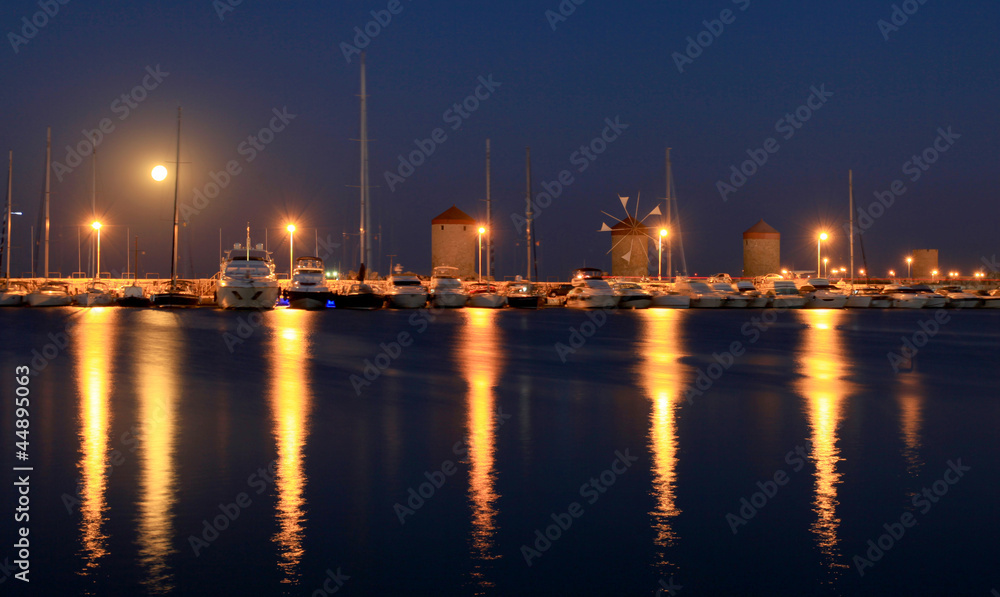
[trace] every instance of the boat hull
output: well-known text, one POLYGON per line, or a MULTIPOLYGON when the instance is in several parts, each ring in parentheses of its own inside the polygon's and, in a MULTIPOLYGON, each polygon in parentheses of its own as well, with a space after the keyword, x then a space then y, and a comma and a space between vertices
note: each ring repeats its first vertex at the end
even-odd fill
POLYGON ((863 295, 851 295, 845 304, 846 308, 870 308, 872 303, 872 297, 863 295))
POLYGON ((892 308, 919 309, 923 308, 926 304, 927 300, 921 297, 919 298, 910 298, 892 299, 892 308))
POLYGON ((771 306, 774 308, 786 309, 793 308, 804 308, 806 304, 806 297, 798 296, 780 295, 782 296, 776 296, 771 298, 771 306))
POLYGON ((216 299, 218 306, 224 309, 273 309, 278 299, 279 291, 278 286, 223 286, 218 289, 216 299))
POLYGON ((77 296, 77 305, 84 307, 93 307, 110 306, 113 301, 113 297, 107 294, 99 293, 86 293, 77 296))
POLYGON ((336 309, 361 310, 374 310, 381 309, 385 303, 385 299, 380 295, 372 293, 362 293, 358 294, 335 295, 333 299, 336 309))
POLYGON ((884 309, 892 307, 892 302, 890 299, 878 298, 873 298, 870 304, 870 308, 884 309))
POLYGON ((812 295, 807 297, 806 308, 817 309, 839 309, 844 308, 848 300, 848 296, 828 295, 812 295))
POLYGON ((415 309, 425 307, 428 301, 428 295, 423 293, 395 293, 388 296, 389 303, 393 308, 404 309, 415 309))
POLYGON ((0 296, 0 307, 7 307, 20 306, 25 303, 25 295, 9 293, 2 293, 0 296))
POLYGON ((584 309, 608 309, 615 308, 618 303, 619 297, 614 295, 585 295, 578 297, 572 296, 567 298, 565 306, 569 308, 584 309))
POLYGON ((951 299, 947 306, 948 308, 959 309, 975 308, 979 303, 979 299, 973 298, 961 298, 959 299, 951 299))
POLYGON ((943 296, 929 296, 925 295, 924 297, 927 301, 924 306, 926 308, 934 308, 932 309, 944 308, 947 306, 949 301, 947 297, 943 296))
POLYGON ((57 307, 70 306, 73 298, 68 295, 61 296, 59 295, 49 295, 45 294, 31 293, 26 296, 27 304, 32 307, 57 307))
POLYGON ((476 294, 473 294, 468 297, 467 306, 474 308, 499 308, 503 307, 507 300, 505 296, 488 293, 480 293, 476 294))
POLYGON ((732 296, 728 296, 725 298, 724 307, 727 308, 747 308, 750 302, 750 299, 742 297, 732 296))
POLYGON ((690 297, 682 295, 658 295, 651 298, 651 307, 656 308, 691 308, 691 301, 690 297))
POLYGON ((295 309, 312 310, 321 310, 327 308, 327 301, 333 299, 332 293, 325 291, 302 291, 290 290, 286 293, 289 303, 289 308, 295 309))
POLYGON ((522 309, 538 309, 542 303, 543 297, 537 296, 516 296, 508 295, 506 298, 508 307, 522 309))
POLYGON ((465 306, 468 298, 464 293, 450 292, 441 292, 439 293, 435 293, 432 298, 432 303, 435 307, 442 308, 460 308, 465 306))
POLYGON ((978 308, 1000 308, 1000 297, 982 297, 978 308))
POLYGON ((116 300, 116 304, 120 307, 133 308, 142 308, 151 306, 152 302, 149 298, 143 297, 131 296, 129 297, 121 297, 116 300))
POLYGON ((193 294, 176 292, 166 292, 152 295, 152 304, 157 307, 168 308, 179 308, 198 307, 201 300, 199 296, 193 294))
POLYGON ((623 309, 642 309, 649 308, 652 303, 652 297, 646 296, 636 296, 622 295, 618 302, 618 308, 623 309))
POLYGON ((691 297, 691 308, 718 308, 722 307, 724 299, 718 296, 702 296, 698 297, 691 297))

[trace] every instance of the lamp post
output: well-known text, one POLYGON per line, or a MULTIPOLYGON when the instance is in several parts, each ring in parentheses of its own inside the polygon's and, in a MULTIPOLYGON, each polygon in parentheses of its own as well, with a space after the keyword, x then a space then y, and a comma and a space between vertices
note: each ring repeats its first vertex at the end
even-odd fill
POLYGON ((290 224, 284 228, 288 231, 288 279, 292 280, 292 271, 294 270, 295 250, 295 224, 290 224))
MULTIPOLYGON (((660 229, 658 239, 658 251, 659 255, 658 264, 658 281, 662 281, 662 244, 663 238, 667 236, 668 232, 666 229, 660 229)), ((668 276, 669 278, 669 271, 668 276)))
POLYGON ((479 281, 482 282, 482 237, 486 230, 484 227, 478 227, 478 267, 479 281))
POLYGON ((97 232, 97 242, 96 257, 95 278, 100 279, 100 231, 102 226, 99 221, 92 222, 92 226, 97 232))
POLYGON ((908 272, 907 278, 911 278, 911 266, 912 260, 913 260, 911 256, 906 257, 907 269, 907 274, 908 272))
POLYGON ((821 232, 818 238, 817 249, 817 277, 821 276, 821 245, 822 241, 827 240, 828 236, 825 232, 821 232))

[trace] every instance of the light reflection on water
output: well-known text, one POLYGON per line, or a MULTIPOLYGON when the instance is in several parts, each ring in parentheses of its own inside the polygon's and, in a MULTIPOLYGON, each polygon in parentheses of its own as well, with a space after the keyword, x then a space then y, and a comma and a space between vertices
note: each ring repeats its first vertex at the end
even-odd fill
POLYGON ((640 357, 637 373, 646 394, 652 404, 649 441, 653 457, 653 494, 656 500, 656 508, 652 513, 658 559, 657 565, 670 565, 666 560, 666 550, 675 545, 679 538, 672 526, 673 519, 682 513, 675 503, 677 452, 677 415, 682 399, 682 392, 690 376, 690 367, 683 365, 680 360, 685 351, 679 321, 685 314, 675 310, 663 309, 652 309, 643 313, 644 320, 638 352, 640 357))
POLYGON ((898 384, 897 400, 900 410, 901 433, 903 441, 903 456, 907 466, 907 472, 910 477, 915 479, 919 476, 923 463, 920 457, 922 417, 922 413, 924 398, 923 393, 924 389, 922 375, 915 371, 897 374, 898 384))
POLYGON ((811 432, 811 456, 815 466, 815 492, 813 508, 817 518, 811 526, 817 546, 824 557, 824 565, 830 569, 847 567, 841 563, 838 532, 841 522, 837 512, 838 503, 837 492, 842 478, 836 467, 841 458, 838 446, 838 430, 846 400, 855 392, 855 386, 848 380, 851 375, 851 360, 844 350, 842 332, 839 326, 845 314, 841 310, 823 309, 805 309, 797 312, 806 324, 797 358, 798 371, 801 376, 796 383, 798 391, 806 403, 806 412, 811 432))
POLYGON ((282 583, 298 583, 300 576, 299 566, 304 553, 302 545, 305 522, 305 502, 303 496, 306 480, 303 459, 303 454, 309 430, 309 418, 312 398, 309 367, 311 350, 310 326, 306 319, 316 317, 317 313, 288 309, 274 311, 274 329, 270 331, 270 341, 267 351, 270 376, 269 399, 273 421, 273 432, 277 448, 277 470, 275 482, 278 493, 277 512, 278 531, 273 538, 278 547, 278 564, 283 573, 282 583))
POLYGON ((498 422, 495 392, 503 367, 504 349, 499 339, 500 333, 496 323, 498 312, 492 309, 469 308, 464 310, 465 323, 462 327, 456 348, 459 356, 460 368, 468 386, 467 399, 467 445, 470 464, 469 483, 469 496, 472 512, 471 542, 474 561, 473 579, 478 583, 479 593, 495 584, 486 577, 483 563, 501 557, 493 553, 498 511, 496 505, 499 496, 495 488, 496 477, 495 464, 495 436, 498 422))
POLYGON ((137 428, 140 441, 139 460, 140 468, 137 522, 140 563, 145 571, 143 582, 151 593, 159 594, 168 593, 173 589, 173 574, 167 564, 167 557, 175 551, 172 547, 175 531, 172 520, 177 488, 175 449, 177 425, 179 367, 177 360, 184 350, 183 340, 176 324, 175 314, 161 311, 144 311, 142 326, 132 327, 132 335, 136 372, 135 379, 139 402, 137 428))
POLYGON ((94 308, 82 313, 74 329, 72 346, 75 359, 79 399, 79 420, 80 458, 78 466, 82 479, 78 497, 81 516, 80 531, 85 575, 98 569, 107 551, 108 536, 105 532, 107 478, 110 427, 112 420, 109 404, 112 385, 110 356, 113 351, 117 328, 108 322, 114 317, 110 309, 94 308))

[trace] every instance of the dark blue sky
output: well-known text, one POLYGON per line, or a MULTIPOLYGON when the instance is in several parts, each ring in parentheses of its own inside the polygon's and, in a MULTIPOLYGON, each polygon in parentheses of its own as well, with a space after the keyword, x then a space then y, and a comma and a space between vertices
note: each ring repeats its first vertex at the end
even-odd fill
MULTIPOLYGON (((664 192, 663 151, 670 145, 690 272, 741 271, 741 232, 762 218, 782 232, 783 264, 805 269, 815 262, 815 235, 822 226, 834 233, 829 249, 835 261, 846 263, 847 171, 854 169, 856 203, 865 208, 898 178, 907 189, 865 232, 865 249, 872 272, 901 267, 910 248, 939 248, 942 268, 970 272, 997 249, 1000 59, 1000 5, 986 0, 951 3, 928 0, 886 39, 877 22, 891 20, 893 2, 814 3, 716 0, 702 3, 585 1, 553 30, 545 11, 558 11, 560 2, 401 2, 402 11, 367 45, 373 218, 382 231, 380 271, 387 270, 388 254, 417 272, 430 267, 430 218, 454 204, 477 218, 485 214, 484 140, 492 138, 498 274, 524 273, 524 255, 509 214, 524 212, 524 146, 531 146, 536 192, 565 169, 574 170, 574 182, 538 217, 539 271, 544 280, 583 265, 610 268, 610 236, 598 232, 606 211, 619 214, 618 194, 641 196, 644 214, 664 192), (440 126, 448 137, 406 181, 390 191, 383 174, 440 126), (583 173, 576 172, 570 156, 616 117, 630 126, 583 173), (717 184, 772 137, 779 149, 725 202, 717 184), (444 113, 490 76, 501 85, 454 131, 444 113), (720 35, 679 73, 675 56, 726 9, 733 11, 720 35), (914 183, 903 164, 933 145, 940 128, 960 135, 914 183), (808 100, 813 85, 832 94, 788 140, 774 127, 808 100)), ((131 3, 70 0, 29 39, 11 41, 40 9, 36 1, 10 0, 0 6, 3 33, 0 141, 15 153, 14 206, 28 213, 14 220, 14 272, 29 270, 27 243, 43 191, 45 127, 53 130, 53 162, 66 163, 68 145, 76 145, 106 117, 115 126, 98 147, 98 210, 107 226, 102 234, 102 270, 125 268, 125 225, 141 238, 144 271, 168 273, 173 185, 151 182, 151 166, 173 160, 177 105, 185 108, 181 197, 187 204, 232 159, 241 171, 182 231, 182 272, 216 272, 220 226, 227 246, 241 239, 248 219, 258 241, 268 226, 268 242, 281 265, 287 260, 287 240, 281 230, 291 217, 298 225, 297 252, 311 252, 314 228, 337 243, 358 229, 358 60, 347 63, 341 49, 389 0, 349 3, 244 1, 221 19, 212 0, 131 3), (238 146, 272 121, 274 108, 296 116, 251 163, 238 146), (157 66, 168 75, 126 114, 121 100, 157 66)), ((52 270, 75 271, 77 227, 90 221, 90 159, 71 172, 52 176, 52 270)), ((345 269, 357 265, 356 236, 347 238, 345 269)), ((344 258, 345 247, 325 251, 334 266, 344 258)))

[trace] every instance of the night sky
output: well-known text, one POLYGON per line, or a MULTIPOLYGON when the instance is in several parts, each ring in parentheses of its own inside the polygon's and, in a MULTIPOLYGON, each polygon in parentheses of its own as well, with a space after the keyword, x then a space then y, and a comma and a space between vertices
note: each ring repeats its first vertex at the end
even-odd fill
POLYGON ((219 228, 226 246, 243 240, 248 220, 256 243, 267 238, 282 271, 288 258, 285 223, 297 223, 296 253, 312 253, 315 232, 332 244, 320 250, 331 268, 356 268, 359 215, 359 58, 345 49, 376 15, 392 20, 367 42, 371 179, 374 226, 382 230, 377 271, 386 272, 390 253, 408 269, 430 273, 430 219, 454 204, 474 217, 485 217, 484 140, 492 138, 496 260, 499 277, 525 272, 523 242, 510 216, 524 213, 524 148, 530 145, 536 194, 567 169, 574 181, 537 216, 540 278, 564 277, 582 265, 610 268, 610 235, 599 232, 605 211, 624 216, 617 195, 641 196, 640 218, 664 195, 664 149, 671 146, 689 273, 741 272, 741 233, 762 217, 782 233, 782 264, 802 270, 815 264, 817 231, 829 230, 831 264, 847 264, 848 170, 853 169, 856 205, 868 209, 877 193, 905 187, 866 229, 863 242, 871 272, 905 269, 904 257, 911 249, 939 248, 942 268, 969 274, 997 251, 1000 59, 1000 5, 989 0, 878 2, 852 0, 817 3, 726 0, 692 3, 571 0, 550 1, 458 2, 287 2, 179 0, 168 2, 51 1, 49 18, 35 0, 7 0, 0 5, 2 31, 0 149, 14 151, 14 216, 14 274, 29 270, 29 227, 36 224, 43 188, 46 127, 52 126, 52 269, 66 274, 77 269, 77 231, 91 220, 92 161, 70 169, 67 146, 85 145, 85 129, 110 128, 98 145, 97 204, 102 223, 102 270, 125 269, 126 227, 140 238, 143 271, 168 275, 173 184, 152 182, 150 168, 174 160, 177 106, 184 106, 180 202, 187 205, 234 160, 238 171, 215 197, 189 216, 181 234, 182 274, 210 275, 218 270, 219 228), (446 139, 403 182, 385 176, 440 127, 446 139), (608 119, 628 125, 584 171, 577 151, 603 134, 608 119), (737 168, 768 144, 767 161, 735 191, 719 190, 737 168), (479 87, 478 108, 460 117, 454 109, 479 87), (281 128, 266 145, 247 142, 273 123, 281 128), (779 123, 809 101, 807 122, 779 123), (907 164, 937 143, 933 164, 907 164))

